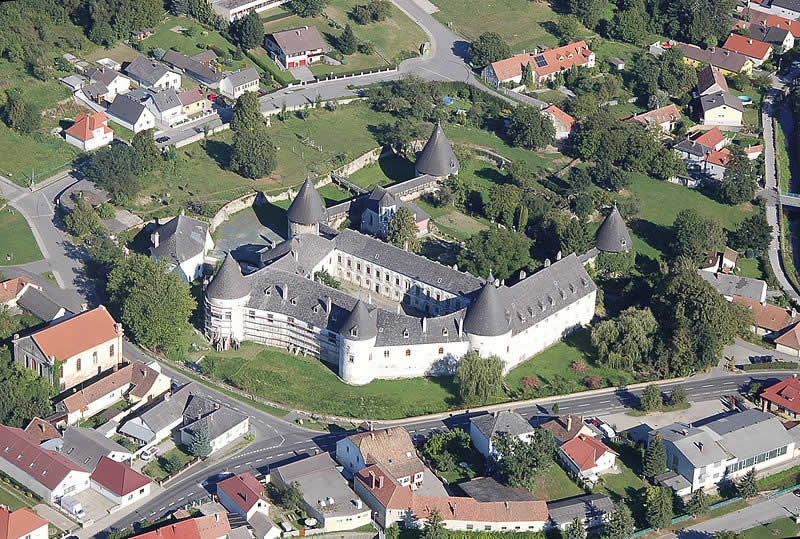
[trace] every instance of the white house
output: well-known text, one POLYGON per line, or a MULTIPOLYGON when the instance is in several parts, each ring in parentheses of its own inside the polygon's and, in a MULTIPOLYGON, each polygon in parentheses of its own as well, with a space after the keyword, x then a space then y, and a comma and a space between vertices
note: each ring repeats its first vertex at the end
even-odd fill
POLYGON ((401 486, 410 486, 415 490, 423 481, 425 468, 422 462, 417 456, 411 437, 403 427, 395 427, 374 431, 361 432, 339 440, 336 446, 336 460, 343 465, 347 474, 354 474, 372 464, 380 464, 401 486))
POLYGON ((113 502, 120 508, 137 502, 149 496, 152 483, 150 479, 124 464, 115 461, 107 457, 103 457, 90 477, 92 489, 98 492, 113 502))
POLYGON ((0 505, 0 539, 49 539, 49 534, 48 521, 37 514, 28 507, 24 507, 12 512, 5 505, 0 505))
POLYGON ((260 77, 257 71, 252 67, 229 74, 220 81, 219 86, 220 93, 231 99, 236 99, 246 92, 258 90, 260 77))
POLYGON ((613 470, 618 454, 601 442, 590 436, 579 435, 559 447, 559 460, 569 472, 591 483, 596 483, 600 474, 613 470))
POLYGON ((134 133, 155 127, 155 115, 148 108, 145 104, 126 95, 119 95, 106 111, 109 118, 134 133))
POLYGON ((319 31, 313 26, 304 26, 270 34, 265 37, 265 47, 284 68, 289 69, 309 65, 320 61, 327 45, 319 31))
POLYGON ((228 22, 233 22, 242 17, 252 12, 259 13, 276 7, 284 4, 290 0, 214 0, 211 2, 212 10, 228 22))
POLYGON ((475 448, 486 458, 494 457, 498 459, 499 455, 493 444, 497 437, 508 434, 515 436, 527 443, 535 435, 535 430, 527 420, 517 413, 512 411, 502 411, 481 415, 470 419, 470 437, 475 448))
POLYGON ((113 140, 114 135, 113 130, 108 127, 108 118, 104 112, 98 112, 88 115, 77 115, 74 121, 74 124, 65 131, 65 141, 77 147, 83 151, 89 151, 110 144, 113 140))
POLYGON ((206 256, 215 246, 210 234, 208 223, 181 214, 162 224, 156 219, 155 227, 150 237, 151 241, 150 253, 151 257, 157 260, 166 260, 171 269, 179 275, 184 281, 191 282, 202 277, 206 256))
POLYGON ((171 127, 177 123, 186 119, 186 117, 183 112, 183 105, 175 89, 169 88, 153 94, 147 102, 147 106, 159 122, 171 127))
POLYGON ((181 87, 181 76, 175 72, 171 71, 165 66, 159 62, 142 56, 141 55, 128 64, 125 70, 128 75, 142 87, 156 89, 165 89, 169 88, 178 89, 181 87))
POLYGON ((264 495, 264 487, 251 473, 248 472, 225 479, 216 485, 218 500, 228 511, 239 515, 249 522, 257 512, 268 515, 269 509, 269 503, 264 495))
POLYGON ((555 140, 563 140, 569 137, 572 130, 576 123, 576 119, 571 116, 553 104, 542 110, 542 113, 551 119, 555 129, 555 140))
POLYGON ((116 70, 106 67, 99 68, 88 68, 85 73, 92 84, 100 83, 106 88, 105 99, 109 102, 113 102, 116 96, 128 92, 131 85, 131 80, 121 74, 116 70))
POLYGON ((183 412, 183 426, 176 432, 176 437, 182 445, 189 445, 197 431, 202 430, 207 433, 211 448, 212 454, 237 439, 241 438, 249 432, 249 416, 236 412, 228 406, 220 406, 200 395, 191 395, 183 412))

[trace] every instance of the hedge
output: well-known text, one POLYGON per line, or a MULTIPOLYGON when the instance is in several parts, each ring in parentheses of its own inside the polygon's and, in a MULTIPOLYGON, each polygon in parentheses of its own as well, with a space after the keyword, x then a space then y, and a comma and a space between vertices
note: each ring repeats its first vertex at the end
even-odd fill
POLYGON ((299 82, 299 80, 294 78, 290 73, 281 71, 271 60, 267 61, 254 55, 249 51, 244 52, 253 62, 264 70, 270 73, 276 81, 285 86, 299 82))
POLYGON ((773 361, 768 363, 746 364, 741 366, 741 369, 745 371, 758 370, 800 370, 800 364, 790 361, 773 361))

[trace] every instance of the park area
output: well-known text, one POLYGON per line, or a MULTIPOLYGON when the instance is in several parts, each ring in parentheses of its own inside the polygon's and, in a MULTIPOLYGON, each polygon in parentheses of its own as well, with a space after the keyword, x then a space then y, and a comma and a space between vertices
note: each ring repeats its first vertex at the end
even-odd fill
POLYGON ((16 209, 6 206, 0 210, 0 228, 3 232, 0 236, 0 266, 26 264, 43 258, 36 241, 26 220, 16 209))

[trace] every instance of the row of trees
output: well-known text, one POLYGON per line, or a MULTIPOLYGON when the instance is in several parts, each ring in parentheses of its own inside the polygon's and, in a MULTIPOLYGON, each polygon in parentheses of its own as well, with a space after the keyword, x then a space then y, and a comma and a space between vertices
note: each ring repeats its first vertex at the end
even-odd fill
POLYGON ((234 133, 229 166, 235 172, 247 178, 260 178, 269 174, 274 171, 277 165, 276 149, 272 142, 265 120, 260 111, 260 105, 256 92, 247 92, 238 98, 234 106, 231 127, 234 133))

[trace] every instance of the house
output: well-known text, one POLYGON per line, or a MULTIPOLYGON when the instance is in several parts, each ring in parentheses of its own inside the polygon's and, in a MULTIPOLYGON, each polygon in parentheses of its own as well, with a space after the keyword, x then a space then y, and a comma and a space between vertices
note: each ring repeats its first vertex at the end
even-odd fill
POLYGON ((210 48, 195 54, 189 57, 189 58, 202 64, 208 67, 214 62, 218 59, 217 54, 210 48))
POLYGON ((171 381, 169 377, 161 374, 159 365, 155 362, 149 366, 139 362, 134 362, 123 367, 78 391, 74 392, 55 404, 56 411, 66 415, 66 424, 71 425, 83 419, 90 418, 125 398, 131 405, 129 411, 131 412, 146 404, 169 390, 171 381))
POLYGON ((543 114, 550 118, 555 128, 555 140, 564 140, 569 136, 576 123, 576 119, 571 116, 552 104, 542 110, 543 114))
POLYGON ((716 68, 710 65, 709 64, 697 73, 698 82, 696 88, 697 92, 699 96, 721 92, 728 92, 728 87, 727 82, 723 74, 716 68))
POLYGON ((225 539, 231 531, 231 527, 226 512, 221 512, 181 520, 165 524, 158 528, 149 532, 131 537, 130 539, 225 539))
POLYGON ((671 485, 679 496, 684 496, 696 490, 713 488, 723 480, 734 480, 752 469, 760 470, 777 465, 793 458, 796 441, 787 432, 780 420, 772 415, 756 409, 750 409, 708 422, 699 427, 680 423, 674 423, 649 433, 649 442, 658 433, 662 438, 667 456, 667 468, 676 474, 671 485))
POLYGON ((83 88, 87 83, 87 79, 80 75, 68 75, 70 76, 62 77, 59 79, 70 91, 75 92, 83 88))
POLYGON ((121 64, 108 57, 99 59, 95 62, 102 67, 108 68, 117 71, 121 71, 121 64))
POLYGON ((109 95, 109 89, 101 82, 97 82, 84 85, 80 90, 83 95, 88 101, 99 104, 104 104, 104 103, 109 95))
POLYGON ((722 91, 701 96, 699 101, 700 107, 700 114, 703 124, 711 125, 741 126, 744 110, 744 106, 739 98, 727 92, 722 91))
POLYGON ((787 29, 776 26, 768 26, 765 24, 751 24, 749 28, 750 35, 753 39, 768 43, 772 47, 780 54, 781 54, 793 48, 795 43, 795 36, 787 29))
POLYGON ((594 432, 589 426, 584 423, 582 416, 570 415, 557 417, 541 425, 542 428, 551 432, 556 440, 557 444, 562 445, 580 435, 593 436, 594 432))
POLYGON ((483 79, 497 87, 504 83, 512 82, 518 84, 522 81, 522 66, 531 65, 534 84, 542 84, 547 81, 554 80, 558 74, 575 66, 591 68, 595 66, 596 60, 595 53, 590 50, 584 41, 569 43, 563 46, 544 50, 539 53, 525 53, 491 63, 482 70, 481 75, 483 79))
POLYGON ((163 398, 145 410, 121 425, 119 432, 133 438, 147 447, 158 443, 169 436, 172 430, 182 423, 184 410, 192 394, 196 387, 193 383, 189 383, 175 391, 164 394, 163 398))
POLYGON ((749 160, 754 160, 758 158, 763 153, 764 147, 761 143, 758 145, 749 146, 744 149, 745 154, 749 160))
POLYGON ((777 351, 791 355, 795 357, 800 357, 800 324, 795 324, 779 336, 774 339, 777 351))
POLYGON ((375 431, 362 432, 340 439, 336 445, 336 460, 343 465, 347 474, 352 475, 372 464, 380 464, 401 486, 409 486, 414 490, 423 482, 425 466, 418 457, 410 435, 403 427, 394 427, 375 431))
POLYGON ((724 148, 719 151, 714 150, 707 152, 704 158, 702 172, 716 180, 720 180, 724 178, 724 175, 732 158, 732 154, 728 148, 724 148))
POLYGON ((719 153, 730 142, 716 126, 706 132, 697 132, 693 135, 676 143, 673 148, 680 157, 688 165, 719 179, 723 178, 730 152, 719 153))
POLYGON ((40 444, 48 440, 61 437, 61 434, 55 426, 49 422, 35 416, 27 425, 24 430, 33 440, 40 444))
POLYGON ((217 495, 221 504, 230 512, 235 513, 248 521, 258 512, 268 516, 269 508, 269 503, 264 495, 264 487, 251 473, 247 472, 226 479, 216 484, 217 495))
POLYGON ((149 100, 145 103, 158 121, 170 127, 174 126, 177 123, 186 119, 183 113, 183 105, 175 89, 171 88, 157 92, 151 95, 149 100))
POLYGON ((360 222, 360 228, 362 232, 385 238, 387 234, 389 225, 395 213, 402 207, 408 209, 414 217, 417 229, 416 236, 421 237, 427 234, 430 216, 418 206, 412 202, 406 202, 380 186, 376 186, 369 194, 364 202, 360 222))
POLYGON ((608 496, 599 494, 589 494, 547 502, 547 508, 551 525, 563 531, 577 519, 582 522, 585 529, 592 529, 604 525, 608 520, 613 512, 614 504, 608 496))
POLYGON ((704 271, 712 273, 720 272, 728 274, 733 273, 738 259, 738 252, 726 246, 723 252, 711 251, 706 254, 706 259, 701 268, 704 271))
POLYGON ((620 71, 624 69, 625 67, 625 62, 622 60, 616 57, 612 57, 608 59, 608 60, 611 65, 615 70, 620 71))
POLYGON ((615 469, 617 453, 601 442, 588 435, 580 434, 559 447, 559 460, 568 472, 576 477, 593 484, 597 482, 601 474, 615 469))
POLYGON ((24 293, 31 288, 40 288, 36 283, 24 276, 14 278, 4 281, 0 285, 0 305, 4 305, 12 309, 17 307, 17 303, 24 293))
POLYGON ((719 151, 730 142, 729 141, 718 127, 714 127, 706 131, 700 131, 691 137, 691 140, 696 143, 704 146, 713 151, 719 151))
POLYGON ((209 231, 208 223, 180 214, 163 224, 156 220, 154 231, 150 235, 151 242, 150 255, 156 260, 165 260, 172 271, 178 274, 184 281, 191 282, 201 277, 203 273, 206 255, 215 247, 209 231))
POLYGON ((114 135, 113 131, 108 126, 108 118, 104 112, 98 112, 88 115, 80 114, 76 116, 73 125, 65 130, 65 141, 77 147, 83 151, 90 151, 109 144, 113 141, 114 135))
POLYGON ((211 6, 215 13, 228 22, 233 22, 251 12, 255 12, 259 13, 282 5, 290 0, 212 0, 211 6))
POLYGON ((0 470, 51 504, 60 500, 63 495, 77 493, 90 488, 89 472, 85 470, 58 452, 41 447, 21 429, 0 425, 0 470))
POLYGON ((119 73, 118 69, 107 67, 96 68, 92 67, 87 69, 85 73, 91 84, 102 84, 107 90, 104 99, 109 102, 113 102, 117 95, 126 93, 130 90, 131 80, 119 73))
POLYGON ((731 33, 723 46, 724 49, 741 54, 751 60, 754 67, 759 66, 769 58, 772 52, 772 48, 770 44, 753 38, 734 33, 731 33))
POLYGON ((161 61, 181 73, 185 73, 206 86, 216 89, 225 74, 210 67, 211 57, 206 53, 211 52, 215 60, 217 56, 213 51, 204 51, 200 57, 203 61, 199 60, 194 57, 188 57, 174 50, 171 49, 166 52, 161 61))
POLYGON ((90 478, 92 488, 97 491, 120 507, 129 505, 149 496, 152 482, 149 478, 132 469, 127 465, 104 456, 97 464, 90 478))
POLYGON ((296 481, 303 496, 302 506, 308 514, 319 522, 320 527, 327 532, 349 530, 369 524, 371 520, 370 507, 366 507, 359 496, 350 488, 347 481, 337 468, 337 464, 328 453, 321 453, 270 470, 271 479, 280 488, 284 489, 296 481))
POLYGON ((646 128, 652 125, 658 126, 662 133, 666 135, 670 133, 675 127, 680 117, 680 113, 674 103, 666 106, 643 113, 622 118, 622 121, 633 123, 638 123, 646 128))
POLYGON ((125 68, 125 72, 142 87, 160 90, 171 88, 178 89, 181 87, 181 76, 170 70, 162 64, 154 60, 142 56, 138 56, 125 68))
POLYGON ((68 427, 64 432, 62 437, 45 441, 40 446, 44 448, 57 451, 88 472, 93 472, 102 458, 106 457, 116 462, 130 463, 133 458, 132 452, 95 430, 81 427, 68 427))
POLYGON ((15 335, 13 339, 14 359, 20 366, 34 370, 39 376, 47 379, 62 391, 119 365, 122 359, 122 326, 114 321, 103 305, 94 309, 57 321, 49 326, 22 337, 15 335))
POLYGON ((260 78, 256 69, 251 67, 230 74, 222 79, 219 85, 219 89, 221 94, 231 99, 236 99, 245 93, 251 91, 256 92, 259 88, 259 82, 260 78))
POLYGON ((741 296, 762 303, 766 303, 766 281, 755 279, 725 274, 720 272, 714 273, 698 270, 699 275, 729 301, 733 301, 733 296, 741 296))
POLYGON ((132 98, 126 94, 117 97, 106 112, 110 119, 121 125, 127 129, 135 133, 155 127, 155 116, 147 106, 139 100, 132 98))
POLYGON ((695 45, 680 43, 676 43, 676 47, 682 50, 684 54, 684 63, 698 67, 702 64, 708 64, 720 70, 723 75, 730 76, 740 73, 745 73, 749 75, 752 73, 753 63, 749 58, 737 52, 721 48, 714 47, 707 49, 702 49, 695 45))
POLYGON ((519 487, 512 487, 499 482, 497 478, 491 477, 478 477, 471 480, 459 483, 459 488, 468 496, 479 502, 514 501, 531 501, 536 499, 527 489, 519 487))
POLYGON ((795 376, 790 376, 768 387, 760 394, 762 410, 768 412, 779 413, 794 419, 800 418, 800 380, 795 376))
POLYGON ((0 539, 49 539, 49 534, 48 521, 37 514, 28 507, 23 507, 12 512, 4 505, 0 505, 0 539))
POLYGON ((792 34, 795 39, 800 37, 800 21, 790 19, 776 15, 770 14, 766 19, 766 26, 770 27, 774 27, 787 30, 792 34))
POLYGON ((210 111, 212 107, 211 103, 203 94, 200 90, 196 88, 186 89, 178 94, 182 107, 182 114, 187 117, 197 114, 205 113, 210 111))
POLYGON ((135 40, 142 40, 147 38, 155 34, 156 30, 157 29, 148 27, 140 30, 136 30, 131 32, 131 38, 135 40))
POLYGON ((508 410, 479 415, 470 419, 470 428, 469 433, 473 446, 487 459, 491 457, 501 458, 493 443, 497 437, 508 434, 514 436, 527 443, 534 437, 535 429, 518 413, 508 410))
POLYGON ((29 287, 21 296, 17 301, 17 306, 23 310, 26 311, 44 322, 50 322, 68 315, 72 313, 52 300, 38 287, 29 287))
POLYGON ((268 34, 265 38, 265 47, 273 56, 275 60, 287 69, 309 65, 320 61, 327 47, 326 42, 315 26, 305 26, 268 34))
POLYGON ((208 436, 212 454, 236 439, 245 436, 249 431, 249 417, 235 411, 227 406, 221 406, 201 395, 191 395, 183 412, 183 418, 182 425, 176 433, 176 438, 180 444, 189 445, 197 431, 204 430, 208 436))
POLYGON ((800 3, 796 0, 765 0, 760 5, 761 9, 775 15, 796 21, 800 19, 800 3))

